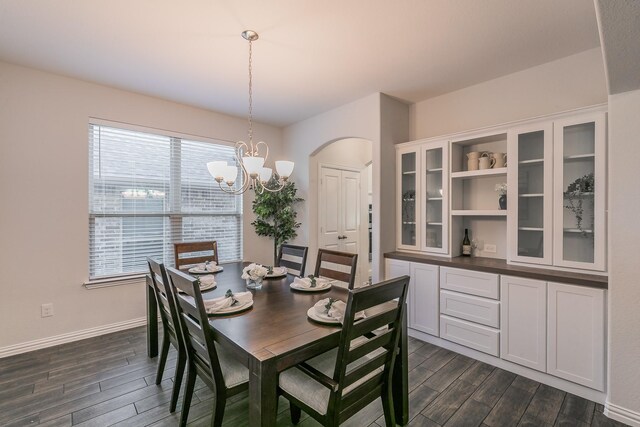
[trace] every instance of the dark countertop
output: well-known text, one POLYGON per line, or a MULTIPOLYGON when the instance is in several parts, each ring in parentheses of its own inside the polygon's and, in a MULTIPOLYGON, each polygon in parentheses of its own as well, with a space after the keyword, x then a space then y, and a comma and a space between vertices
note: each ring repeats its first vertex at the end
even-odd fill
POLYGON ((537 268, 514 265, 507 264, 506 260, 480 257, 456 257, 452 258, 433 256, 415 253, 395 251, 383 254, 385 258, 430 264, 499 274, 515 276, 538 280, 555 282, 585 286, 603 289, 608 289, 608 277, 599 275, 561 271, 544 268, 537 268))

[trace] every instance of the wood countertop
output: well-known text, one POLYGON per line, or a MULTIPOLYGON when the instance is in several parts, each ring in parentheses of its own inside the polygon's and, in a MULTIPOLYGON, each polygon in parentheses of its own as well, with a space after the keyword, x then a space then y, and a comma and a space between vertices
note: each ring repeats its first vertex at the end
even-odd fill
POLYGON ((525 267, 525 266, 507 264, 506 260, 492 258, 478 257, 453 257, 453 258, 433 256, 415 253, 395 251, 384 253, 385 258, 443 266, 457 268, 514 276, 538 280, 555 282, 585 286, 602 289, 608 289, 608 277, 599 275, 561 271, 542 268, 525 267))

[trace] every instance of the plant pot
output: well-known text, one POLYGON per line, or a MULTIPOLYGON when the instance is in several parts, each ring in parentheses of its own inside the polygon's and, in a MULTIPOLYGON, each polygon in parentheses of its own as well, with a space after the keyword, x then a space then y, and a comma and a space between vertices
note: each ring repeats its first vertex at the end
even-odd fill
POLYGON ((256 280, 246 279, 246 287, 249 289, 260 289, 262 286, 263 278, 260 278, 256 280))
POLYGON ((506 210, 507 208, 507 196, 506 194, 504 195, 500 195, 498 201, 500 210, 506 210))

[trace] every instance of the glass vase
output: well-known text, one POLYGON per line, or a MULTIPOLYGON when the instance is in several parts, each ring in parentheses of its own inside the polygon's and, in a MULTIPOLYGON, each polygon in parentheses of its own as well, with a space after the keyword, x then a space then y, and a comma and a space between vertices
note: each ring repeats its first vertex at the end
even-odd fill
POLYGON ((260 289, 262 286, 263 278, 259 278, 255 280, 250 279, 246 279, 246 287, 249 289, 260 289))

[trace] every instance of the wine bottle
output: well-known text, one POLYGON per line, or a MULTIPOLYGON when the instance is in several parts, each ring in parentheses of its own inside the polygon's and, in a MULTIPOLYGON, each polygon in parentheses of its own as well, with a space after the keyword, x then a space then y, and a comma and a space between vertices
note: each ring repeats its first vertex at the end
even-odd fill
POLYGON ((465 229, 465 233, 464 238, 462 242, 462 255, 465 256, 471 256, 471 243, 468 234, 468 229, 465 229))

